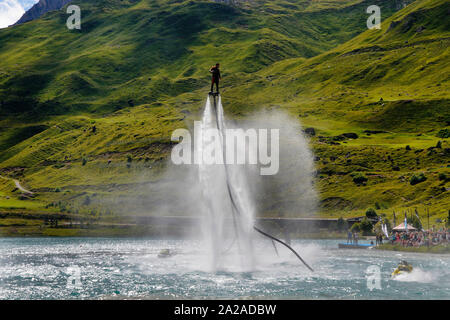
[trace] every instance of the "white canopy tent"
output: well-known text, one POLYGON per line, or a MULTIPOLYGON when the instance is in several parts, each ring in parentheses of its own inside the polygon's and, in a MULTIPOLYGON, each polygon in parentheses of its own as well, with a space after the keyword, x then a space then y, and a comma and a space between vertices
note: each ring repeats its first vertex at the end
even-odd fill
POLYGON ((400 224, 391 230, 400 232, 409 231, 416 231, 417 229, 412 226, 408 224, 407 225, 407 229, 406 231, 405 224, 406 223, 402 223, 400 224))

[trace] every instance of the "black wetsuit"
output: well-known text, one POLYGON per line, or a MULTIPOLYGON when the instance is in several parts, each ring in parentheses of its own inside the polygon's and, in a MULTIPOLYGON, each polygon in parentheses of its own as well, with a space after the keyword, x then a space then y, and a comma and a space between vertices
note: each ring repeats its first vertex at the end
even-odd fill
POLYGON ((215 66, 211 68, 210 71, 212 74, 211 91, 212 93, 213 91, 213 87, 215 83, 216 85, 217 94, 219 91, 219 82, 221 77, 219 68, 215 66))

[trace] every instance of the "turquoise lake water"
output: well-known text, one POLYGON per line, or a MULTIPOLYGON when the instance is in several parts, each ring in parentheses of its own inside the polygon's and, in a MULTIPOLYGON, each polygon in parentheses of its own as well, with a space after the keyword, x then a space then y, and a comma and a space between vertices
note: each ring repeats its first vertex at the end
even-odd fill
POLYGON ((1 238, 0 243, 0 299, 184 299, 213 299, 218 298, 237 299, 450 299, 450 255, 403 253, 370 249, 337 249, 338 240, 298 240, 292 242, 293 247, 311 264, 315 271, 310 273, 290 252, 278 247, 279 257, 275 254, 269 241, 256 242, 255 263, 252 268, 241 269, 239 256, 229 256, 219 270, 211 271, 209 265, 209 256, 203 249, 202 242, 196 241, 107 238, 1 238), (412 273, 393 280, 390 275, 400 260, 406 260, 415 267, 412 273), (158 258, 159 250, 169 248, 176 255, 166 258, 158 258))

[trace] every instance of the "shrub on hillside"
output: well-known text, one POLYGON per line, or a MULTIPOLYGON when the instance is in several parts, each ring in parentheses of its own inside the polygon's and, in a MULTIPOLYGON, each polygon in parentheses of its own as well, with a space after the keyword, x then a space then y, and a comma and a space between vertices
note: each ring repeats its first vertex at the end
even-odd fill
POLYGON ((363 184, 368 181, 368 179, 363 173, 357 172, 350 175, 353 177, 353 182, 358 185, 363 184))
POLYGON ((363 235, 369 235, 372 233, 373 225, 367 217, 364 217, 360 223, 360 228, 363 233, 363 235))
POLYGON ((411 185, 415 185, 422 182, 426 181, 427 179, 423 173, 421 173, 418 175, 413 174, 410 179, 410 183, 411 185))
POLYGON ((376 212, 373 208, 369 208, 366 212, 365 214, 367 218, 376 218, 378 217, 376 212))
POLYGON ((442 181, 447 181, 448 178, 447 177, 445 173, 440 173, 438 177, 439 180, 442 181))
POLYGON ((449 138, 450 136, 450 130, 448 129, 441 129, 437 134, 436 136, 440 138, 449 138))

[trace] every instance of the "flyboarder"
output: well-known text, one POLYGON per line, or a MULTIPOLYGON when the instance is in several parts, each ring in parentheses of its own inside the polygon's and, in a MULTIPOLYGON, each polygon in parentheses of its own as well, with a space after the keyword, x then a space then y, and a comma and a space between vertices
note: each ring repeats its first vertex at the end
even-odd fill
POLYGON ((211 89, 210 94, 213 94, 213 87, 215 83, 216 85, 217 94, 219 94, 219 82, 221 79, 220 69, 220 65, 218 62, 215 66, 211 67, 209 71, 212 75, 211 89))

